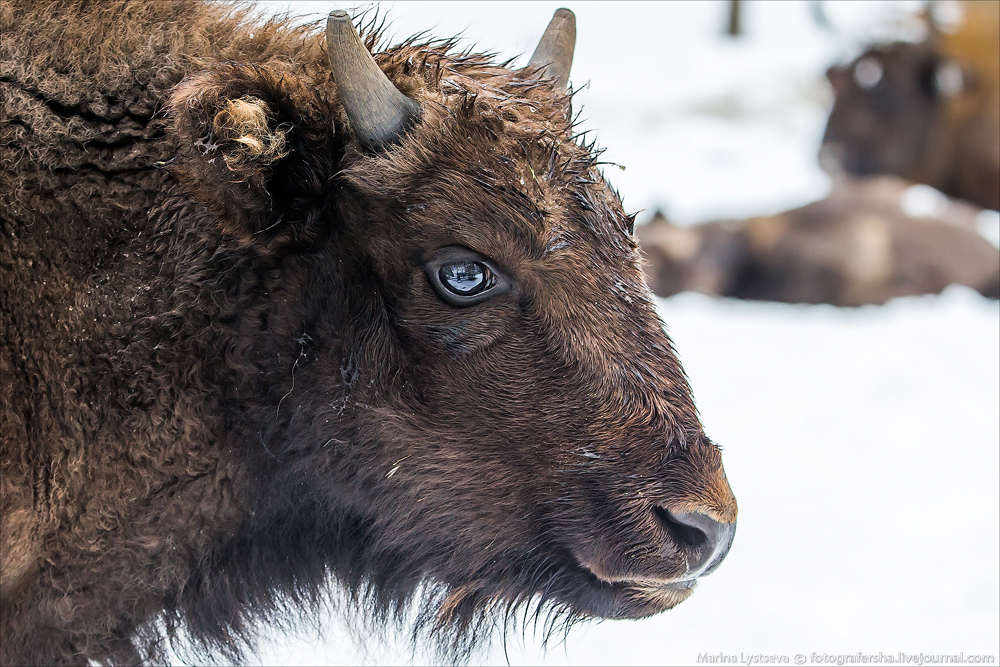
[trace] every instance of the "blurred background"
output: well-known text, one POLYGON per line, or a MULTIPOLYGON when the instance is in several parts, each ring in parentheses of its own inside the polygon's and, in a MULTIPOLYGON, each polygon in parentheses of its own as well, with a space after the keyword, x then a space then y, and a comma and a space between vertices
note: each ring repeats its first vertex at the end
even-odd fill
MULTIPOLYGON (((606 149, 604 173, 637 217, 651 285, 660 296, 659 310, 690 377, 707 432, 724 448, 727 473, 741 505, 738 534, 726 563, 678 608, 644 621, 588 623, 542 647, 542 634, 514 635, 476 660, 504 664, 694 664, 703 653, 747 658, 751 654, 959 653, 1000 655, 1000 251, 1000 174, 1000 53, 997 2, 719 2, 569 3, 577 17, 578 39, 571 79, 582 124, 606 149)), ((464 35, 462 44, 523 65, 559 3, 380 2, 394 42, 425 30, 432 36, 464 35)), ((324 627, 274 637, 261 648, 260 664, 373 664, 426 662, 404 638, 374 638, 332 611, 324 627)), ((332 9, 371 10, 375 5, 328 2, 265 2, 262 11, 321 18, 332 9)))

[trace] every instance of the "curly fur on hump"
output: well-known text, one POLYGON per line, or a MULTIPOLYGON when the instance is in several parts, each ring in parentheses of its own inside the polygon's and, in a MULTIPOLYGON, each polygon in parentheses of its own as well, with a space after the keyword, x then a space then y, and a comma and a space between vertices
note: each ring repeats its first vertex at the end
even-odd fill
POLYGON ((453 659, 524 611, 553 631, 583 616, 638 617, 671 607, 691 590, 651 584, 683 575, 686 559, 653 518, 653 505, 734 522, 737 511, 715 446, 704 435, 686 381, 644 285, 631 221, 595 166, 596 152, 573 134, 566 93, 488 56, 455 52, 452 40, 410 41, 378 51, 379 31, 369 25, 364 40, 395 86, 422 105, 423 118, 392 151, 366 155, 352 138, 317 26, 259 18, 250 7, 198 2, 5 0, 0 6, 0 478, 0 663, 54 664, 159 662, 179 633, 193 640, 195 652, 238 660, 264 623, 289 628, 323 607, 331 577, 353 611, 378 626, 415 618, 414 637, 434 636, 453 659), (471 247, 515 275, 517 290, 482 307, 452 310, 437 298, 421 267, 439 247, 471 247))

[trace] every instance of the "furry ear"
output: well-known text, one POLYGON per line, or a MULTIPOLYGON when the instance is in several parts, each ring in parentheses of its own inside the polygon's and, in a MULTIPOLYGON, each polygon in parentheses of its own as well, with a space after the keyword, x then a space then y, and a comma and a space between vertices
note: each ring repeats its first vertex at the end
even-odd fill
POLYGON ((334 170, 333 126, 326 102, 292 75, 258 65, 219 64, 186 79, 174 91, 168 104, 173 130, 179 140, 179 153, 169 168, 197 200, 219 218, 226 233, 244 245, 272 244, 279 239, 302 242, 316 237, 320 211, 334 170))

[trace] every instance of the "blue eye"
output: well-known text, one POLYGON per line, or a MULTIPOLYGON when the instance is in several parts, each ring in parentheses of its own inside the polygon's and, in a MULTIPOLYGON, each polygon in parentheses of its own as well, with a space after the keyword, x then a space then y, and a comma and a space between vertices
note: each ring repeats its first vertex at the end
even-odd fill
POLYGON ((442 284, 450 291, 459 296, 469 296, 477 294, 491 287, 494 281, 493 277, 488 268, 479 262, 469 261, 457 261, 444 264, 439 268, 438 275, 442 284))

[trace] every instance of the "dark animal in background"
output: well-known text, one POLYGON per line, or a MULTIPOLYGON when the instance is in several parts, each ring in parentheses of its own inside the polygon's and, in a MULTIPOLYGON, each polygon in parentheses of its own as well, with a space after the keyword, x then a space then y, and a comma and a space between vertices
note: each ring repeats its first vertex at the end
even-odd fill
POLYGON ((453 41, 408 41, 371 55, 379 34, 368 28, 360 41, 346 13, 331 13, 327 31, 253 18, 250 10, 196 2, 5 2, 0 8, 0 417, 2 491, 0 660, 3 664, 120 663, 163 660, 168 640, 182 630, 204 651, 239 659, 261 622, 296 623, 303 608, 316 610, 331 574, 373 624, 392 622, 415 608, 417 627, 456 657, 525 607, 547 613, 553 627, 585 617, 635 618, 679 604, 727 552, 738 512, 716 447, 703 433, 689 387, 645 286, 631 220, 598 170, 594 151, 573 134, 567 85, 575 28, 572 13, 558 11, 528 67, 514 70, 479 55, 453 52, 453 41))
POLYGON ((833 67, 827 72, 836 97, 823 140, 823 161, 852 175, 894 174, 910 181, 928 184, 948 195, 967 200, 986 208, 1000 209, 1000 19, 1000 3, 992 1, 962 3, 965 18, 952 32, 938 31, 925 43, 895 43, 871 48, 846 67, 833 67))
POLYGON ((845 306, 880 304, 894 297, 939 292, 951 284, 963 284, 993 299, 1000 298, 1000 251, 967 224, 955 222, 970 215, 958 202, 941 217, 915 217, 903 212, 899 199, 910 184, 892 176, 839 182, 828 198, 796 210, 744 220, 721 221, 686 227, 676 226, 660 215, 637 229, 641 245, 648 258, 647 270, 653 291, 664 297, 688 290, 714 295, 746 299, 845 306))

